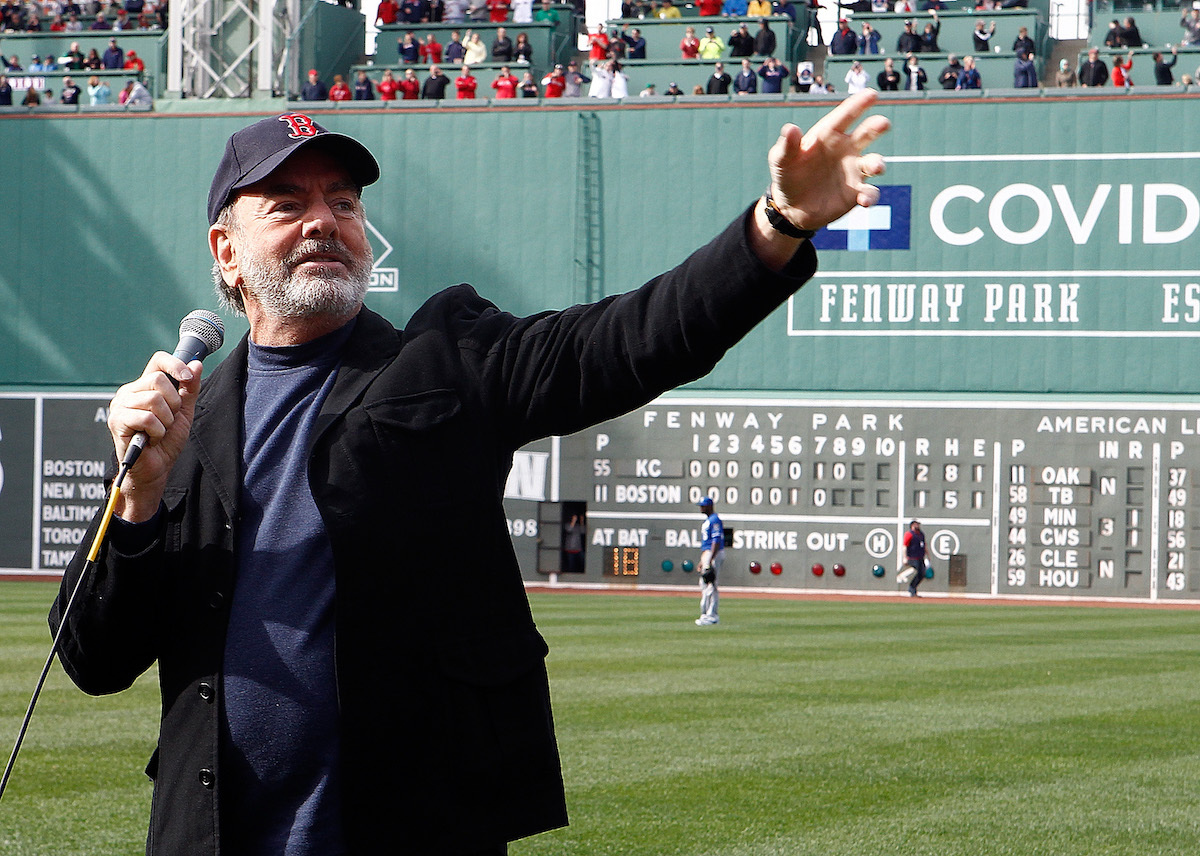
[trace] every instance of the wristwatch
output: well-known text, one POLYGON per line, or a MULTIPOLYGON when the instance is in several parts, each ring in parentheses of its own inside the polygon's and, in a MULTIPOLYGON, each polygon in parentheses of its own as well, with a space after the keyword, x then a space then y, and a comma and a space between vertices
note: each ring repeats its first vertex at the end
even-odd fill
POLYGON ((766 217, 771 226, 777 231, 792 238, 805 239, 810 239, 816 234, 816 230, 808 230, 799 228, 789 221, 775 205, 769 186, 764 196, 766 217))

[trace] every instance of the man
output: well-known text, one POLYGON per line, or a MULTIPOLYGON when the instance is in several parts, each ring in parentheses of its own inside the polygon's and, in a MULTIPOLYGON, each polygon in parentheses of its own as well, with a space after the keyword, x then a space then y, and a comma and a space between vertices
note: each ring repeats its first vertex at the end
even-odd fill
POLYGON ((1155 65, 1154 71, 1155 75, 1156 85, 1163 86, 1170 86, 1174 84, 1174 80, 1172 70, 1177 61, 1177 48, 1172 45, 1171 50, 1172 57, 1169 62, 1165 61, 1162 52, 1155 52, 1153 58, 1155 65))
POLYGON ((560 18, 558 10, 554 8, 549 0, 541 0, 540 8, 535 12, 533 17, 535 22, 547 22, 557 26, 559 22, 560 18))
POLYGON ((418 100, 421 96, 422 86, 416 75, 415 70, 411 68, 405 68, 403 77, 400 81, 396 81, 390 69, 386 70, 378 88, 381 94, 381 98, 385 100, 395 100, 395 93, 399 92, 402 100, 418 100))
POLYGON ((60 103, 70 105, 78 104, 78 101, 81 90, 79 86, 74 83, 73 79, 69 76, 63 77, 63 84, 60 96, 60 103))
POLYGON ((111 498, 109 538, 68 617, 62 611, 86 564, 86 547, 68 569, 49 622, 64 631, 58 654, 68 675, 89 693, 118 692, 157 661, 162 703, 147 854, 261 853, 362 854, 387 850, 431 856, 503 854, 508 841, 562 825, 567 819, 544 660, 548 648, 534 626, 505 519, 502 490, 514 450, 539 438, 578 431, 641 406, 666 390, 710 371, 725 351, 789 298, 817 268, 812 232, 879 196, 868 180, 884 171, 882 158, 863 149, 889 128, 883 116, 861 118, 874 99, 865 92, 838 106, 806 132, 787 124, 768 154, 769 191, 687 261, 629 294, 525 319, 503 313, 462 284, 431 298, 401 330, 363 306, 373 264, 361 192, 379 178, 379 165, 363 145, 294 112, 261 120, 231 136, 208 193, 208 237, 221 304, 248 320, 249 333, 202 383, 203 366, 159 352, 109 405, 109 425, 118 461, 139 432, 148 443, 111 498), (419 603, 398 621, 388 607, 419 603), (420 537, 397 540, 397 520, 420 537))
POLYGON ((1078 78, 1081 87, 1101 87, 1107 83, 1109 75, 1107 65, 1099 57, 1099 50, 1092 46, 1087 53, 1087 60, 1079 67, 1078 78))
POLYGON ((505 27, 499 27, 496 31, 494 40, 491 47, 492 61, 507 63, 512 61, 513 57, 513 42, 507 35, 505 27))
POLYGON ((860 35, 857 38, 857 47, 859 55, 875 55, 880 53, 879 47, 881 36, 879 32, 873 28, 869 22, 863 22, 860 35))
POLYGON ((917 589, 925 577, 925 537, 918 520, 912 520, 903 540, 906 558, 904 567, 899 576, 901 582, 908 582, 908 589, 910 597, 918 597, 917 589))
POLYGON ((763 80, 762 89, 763 94, 777 94, 782 92, 783 85, 789 74, 789 69, 773 56, 768 58, 765 64, 759 69, 758 74, 763 80))
POLYGON ((470 100, 476 98, 477 80, 471 73, 471 69, 469 65, 464 64, 461 68, 460 74, 455 78, 456 98, 459 100, 470 100))
POLYGON ((958 79, 964 67, 955 54, 948 55, 948 63, 941 71, 938 76, 938 80, 944 90, 953 90, 957 88, 958 79))
POLYGON ((423 82, 421 90, 421 98, 427 100, 441 100, 445 98, 445 93, 450 81, 447 75, 441 72, 440 66, 435 65, 430 67, 430 76, 423 82))
POLYGON ((884 67, 877 76, 877 83, 879 91, 898 91, 901 78, 900 74, 894 69, 894 61, 892 57, 887 57, 884 61, 884 67))
POLYGON ((563 97, 565 91, 568 84, 561 64, 556 64, 552 70, 541 79, 541 84, 544 88, 544 97, 549 98, 556 98, 563 97))
POLYGON ((75 71, 84 70, 85 55, 80 49, 78 42, 72 42, 68 50, 64 55, 64 59, 67 60, 66 67, 70 70, 75 71))
POLYGON ((960 73, 956 84, 955 89, 960 90, 978 90, 982 88, 981 73, 977 70, 975 60, 973 56, 967 55, 963 60, 963 67, 960 73))
POLYGON ((774 55, 777 45, 777 39, 775 34, 766 18, 761 18, 759 22, 760 27, 758 32, 754 35, 754 53, 761 57, 769 57, 774 55))
POLYGON ((829 53, 837 55, 847 55, 854 54, 858 48, 857 38, 851 29, 847 19, 843 18, 839 20, 838 29, 830 39, 829 44, 829 53))
POLYGON ((512 74, 508 65, 501 67, 499 76, 492 82, 492 87, 495 91, 495 98, 502 99, 517 98, 516 94, 519 81, 517 77, 512 74))
POLYGON ((723 525, 719 516, 715 512, 712 498, 706 497, 700 501, 699 506, 706 520, 701 529, 700 583, 702 588, 701 615, 695 622, 697 626, 711 626, 719 623, 717 581, 720 568, 723 564, 725 543, 723 525))
POLYGON ((111 70, 119 70, 124 68, 124 51, 119 47, 115 38, 109 40, 109 44, 102 56, 102 64, 104 69, 111 70))
POLYGON ((723 63, 717 62, 714 67, 714 73, 708 78, 706 86, 706 94, 713 95, 724 95, 728 94, 732 79, 724 70, 723 63))
POLYGON ((11 85, 4 74, 0 74, 0 106, 12 106, 13 91, 11 85))
POLYGON ((1180 21, 1180 25, 1184 30, 1184 35, 1180 44, 1187 46, 1193 46, 1200 45, 1200 10, 1193 8, 1184 11, 1180 21))
POLYGON ((328 88, 319 78, 319 72, 315 69, 310 69, 307 76, 307 83, 302 87, 301 94, 301 100, 308 101, 323 101, 328 99, 328 88))
POLYGON ((356 77, 353 89, 353 100, 366 101, 375 99, 375 84, 368 76, 366 71, 360 70, 356 73, 356 77))
POLYGON ((377 8, 377 16, 374 22, 378 25, 392 25, 397 22, 399 10, 399 5, 393 0, 381 0, 377 8))
POLYGON ((562 96, 569 97, 582 97, 582 85, 591 82, 591 78, 584 75, 579 71, 577 62, 573 59, 568 63, 563 83, 564 87, 561 93, 562 96))
POLYGON ((1021 50, 1018 54, 1014 63, 1014 88, 1036 88, 1038 84, 1035 62, 1035 55, 1021 50))
POLYGON ((743 21, 737 29, 732 32, 729 41, 730 57, 748 57, 753 55, 754 49, 754 38, 749 32, 747 25, 743 21))
POLYGON ((443 45, 437 41, 436 33, 430 31, 427 36, 423 38, 418 38, 418 52, 420 60, 429 65, 439 64, 442 62, 443 50, 443 45))
POLYGON ((758 79, 749 59, 743 58, 741 62, 741 68, 738 74, 733 80, 735 94, 740 95, 756 94, 758 79))
POLYGON ((628 46, 628 59, 641 60, 646 59, 646 53, 647 45, 646 41, 639 28, 634 28, 627 33, 628 23, 622 25, 621 40, 628 46))
POLYGON ((1031 54, 1035 52, 1035 43, 1029 35, 1027 27, 1022 26, 1019 29, 1017 38, 1014 41, 1012 49, 1015 54, 1019 54, 1023 52, 1031 54))
POLYGON ((123 67, 127 71, 131 71, 139 75, 145 73, 145 62, 137 55, 136 51, 132 49, 127 53, 123 67))
POLYGON ((712 27, 706 27, 705 36, 700 39, 699 48, 699 58, 707 60, 711 60, 720 58, 725 50, 725 45, 723 41, 720 37, 715 35, 712 27))
POLYGON ((923 43, 920 35, 916 33, 913 20, 907 19, 904 23, 904 29, 897 41, 897 53, 907 56, 909 54, 922 52, 923 47, 923 43))

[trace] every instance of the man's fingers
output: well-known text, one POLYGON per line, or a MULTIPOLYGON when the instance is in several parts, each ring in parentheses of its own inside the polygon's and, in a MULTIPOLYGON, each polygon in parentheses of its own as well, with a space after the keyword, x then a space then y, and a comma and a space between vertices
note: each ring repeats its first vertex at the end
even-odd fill
POLYGON ((871 89, 866 89, 852 95, 841 102, 814 125, 814 131, 819 127, 828 129, 838 133, 845 134, 849 129, 877 100, 877 93, 871 89))
POLYGON ((872 115, 863 120, 857 128, 850 134, 851 141, 859 153, 877 139, 890 130, 890 121, 885 117, 878 115, 872 115))
POLYGON ((881 175, 886 172, 886 164, 882 156, 876 153, 869 153, 859 157, 858 164, 860 173, 865 177, 872 177, 881 175))

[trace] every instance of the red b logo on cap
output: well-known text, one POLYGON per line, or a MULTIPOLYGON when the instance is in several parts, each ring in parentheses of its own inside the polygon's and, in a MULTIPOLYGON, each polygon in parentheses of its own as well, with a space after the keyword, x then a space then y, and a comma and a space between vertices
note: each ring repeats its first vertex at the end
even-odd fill
POLYGON ((279 117, 279 121, 285 122, 289 125, 290 131, 288 137, 295 139, 299 139, 316 136, 319 132, 311 118, 303 114, 287 114, 279 117))

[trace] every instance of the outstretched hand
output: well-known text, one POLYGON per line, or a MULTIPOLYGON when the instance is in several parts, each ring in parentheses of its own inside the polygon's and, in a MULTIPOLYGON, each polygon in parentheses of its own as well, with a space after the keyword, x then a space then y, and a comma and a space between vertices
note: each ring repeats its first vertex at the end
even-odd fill
POLYGON ((768 155, 771 178, 771 190, 775 205, 790 222, 802 229, 816 230, 841 217, 857 205, 868 208, 879 200, 879 189, 868 183, 870 178, 883 174, 886 168, 882 157, 876 153, 864 154, 865 148, 890 129, 889 119, 879 115, 866 116, 855 128, 851 128, 876 101, 877 95, 873 90, 865 90, 847 98, 812 126, 806 133, 794 124, 785 125, 768 155))

